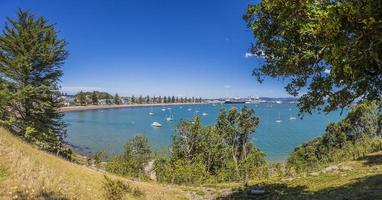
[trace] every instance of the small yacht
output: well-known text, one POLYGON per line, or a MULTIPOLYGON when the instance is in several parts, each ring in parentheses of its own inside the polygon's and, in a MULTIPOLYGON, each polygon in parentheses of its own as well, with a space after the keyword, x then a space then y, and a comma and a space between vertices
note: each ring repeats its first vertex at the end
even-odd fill
POLYGON ((274 121, 277 123, 281 123, 282 121, 280 117, 280 111, 279 114, 278 120, 274 121))
POLYGON ((209 114, 207 113, 202 113, 203 116, 207 116, 209 114))
POLYGON ((162 125, 161 124, 157 122, 153 122, 151 125, 151 126, 156 127, 162 127, 162 125))
POLYGON ((152 116, 155 114, 153 112, 149 112, 149 115, 152 116))
POLYGON ((190 108, 186 109, 189 111, 192 111, 192 109, 190 108))
POLYGON ((163 111, 166 111, 166 109, 164 108, 160 109, 163 111))
POLYGON ((289 117, 289 120, 296 120, 296 117, 291 117, 293 116, 289 117))
POLYGON ((171 111, 172 110, 168 110, 170 111, 170 116, 166 117, 166 120, 169 121, 173 121, 173 115, 171 111))
POLYGON ((282 101, 276 101, 277 104, 282 104, 282 101))

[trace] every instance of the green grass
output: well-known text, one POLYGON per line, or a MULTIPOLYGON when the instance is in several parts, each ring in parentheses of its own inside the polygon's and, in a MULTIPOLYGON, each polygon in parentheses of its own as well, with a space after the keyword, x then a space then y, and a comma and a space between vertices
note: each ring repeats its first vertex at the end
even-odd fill
POLYGON ((4 166, 0 165, 0 180, 1 180, 7 176, 7 170, 4 166))
POLYGON ((349 169, 333 171, 335 172, 326 172, 318 171, 320 175, 307 174, 296 177, 289 178, 279 178, 275 177, 267 180, 253 181, 249 184, 259 186, 267 190, 265 195, 254 196, 248 195, 248 187, 240 188, 225 196, 231 198, 272 199, 326 199, 330 200, 341 199, 382 199, 382 152, 378 152, 376 153, 370 154, 363 158, 355 161, 349 161, 338 164, 335 166, 344 166, 349 169))

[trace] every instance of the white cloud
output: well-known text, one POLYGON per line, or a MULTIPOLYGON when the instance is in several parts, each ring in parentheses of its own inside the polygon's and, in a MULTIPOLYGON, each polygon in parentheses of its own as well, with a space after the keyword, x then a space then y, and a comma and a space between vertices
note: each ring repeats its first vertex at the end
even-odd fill
POLYGON ((245 58, 249 58, 250 57, 255 56, 255 54, 248 52, 245 53, 245 58))
POLYGON ((258 55, 254 53, 248 52, 245 53, 245 58, 253 57, 254 56, 259 57, 265 58, 263 57, 265 57, 265 53, 263 51, 259 50, 260 54, 259 56, 258 55))
POLYGON ((72 93, 76 93, 82 91, 105 91, 105 88, 97 87, 80 86, 63 86, 61 89, 62 92, 72 93))

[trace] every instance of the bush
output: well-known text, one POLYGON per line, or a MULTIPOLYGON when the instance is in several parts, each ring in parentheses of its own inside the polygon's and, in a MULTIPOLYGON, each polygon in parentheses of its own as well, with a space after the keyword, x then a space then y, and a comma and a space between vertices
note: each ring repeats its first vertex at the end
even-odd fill
POLYGON ((124 199, 124 197, 128 194, 130 194, 136 197, 143 196, 144 194, 144 192, 143 192, 137 188, 133 188, 128 184, 120 180, 113 180, 110 178, 106 176, 104 176, 105 180, 103 186, 103 188, 105 192, 105 198, 109 200, 117 200, 124 199))
POLYGON ((328 125, 322 137, 318 137, 296 148, 290 155, 288 159, 288 167, 292 168, 298 172, 315 170, 326 164, 352 159, 357 159, 368 153, 378 151, 382 149, 382 140, 379 136, 378 130, 380 130, 379 118, 381 117, 381 113, 377 110, 379 109, 375 102, 366 102, 354 107, 344 119, 337 123, 332 123, 328 125))
POLYGON ((106 171, 124 176, 135 177, 141 179, 148 179, 148 177, 145 173, 144 169, 147 164, 151 158, 151 152, 150 147, 148 144, 147 138, 143 135, 137 135, 126 143, 124 147, 124 152, 120 155, 115 156, 107 162, 106 167, 106 171))

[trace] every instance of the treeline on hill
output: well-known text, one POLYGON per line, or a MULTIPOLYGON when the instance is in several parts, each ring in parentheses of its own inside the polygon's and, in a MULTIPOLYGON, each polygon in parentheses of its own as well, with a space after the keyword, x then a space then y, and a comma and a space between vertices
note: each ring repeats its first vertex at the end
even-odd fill
POLYGON ((290 155, 288 159, 288 167, 293 169, 298 172, 314 170, 324 165, 335 162, 351 159, 356 159, 363 156, 368 153, 382 150, 382 108, 381 101, 374 101, 360 104, 352 109, 344 119, 337 123, 332 123, 328 125, 323 135, 303 144, 295 149, 290 155))
POLYGON ((128 97, 121 97, 117 94, 114 96, 106 92, 92 91, 94 92, 85 92, 81 91, 75 95, 75 100, 78 104, 83 105, 87 105, 91 104, 95 105, 102 104, 146 104, 169 103, 201 103, 203 102, 202 98, 194 98, 196 97, 189 98, 185 97, 165 96, 157 96, 159 97, 154 96, 152 97, 148 96, 142 97, 144 96, 134 97, 136 96, 128 97))
MULTIPOLYGON (((249 179, 267 176, 268 171, 265 159, 265 154, 258 149, 252 142, 251 136, 255 131, 259 123, 259 119, 255 114, 254 110, 244 107, 240 111, 233 107, 230 111, 221 110, 216 124, 212 126, 203 126, 198 116, 194 117, 192 121, 181 121, 176 129, 176 135, 173 136, 173 141, 167 156, 159 156, 155 157, 154 170, 158 181, 163 182, 181 184, 195 184, 208 182, 239 181, 246 183, 249 179)), ((145 137, 140 135, 132 139, 126 144, 124 153, 113 158, 107 163, 106 170, 117 174, 142 178, 147 177, 144 169, 150 159, 153 159, 150 148, 145 137)))
POLYGON ((71 150, 65 147, 63 140, 66 134, 65 125, 61 119, 63 114, 58 111, 60 103, 58 91, 59 87, 58 82, 63 73, 61 67, 65 60, 68 54, 66 50, 66 41, 57 37, 57 33, 53 25, 48 23, 47 19, 43 17, 35 17, 32 13, 19 10, 16 19, 8 19, 4 29, 0 36, 0 126, 5 127, 13 133, 27 141, 36 145, 40 148, 69 158, 71 155, 71 150))

